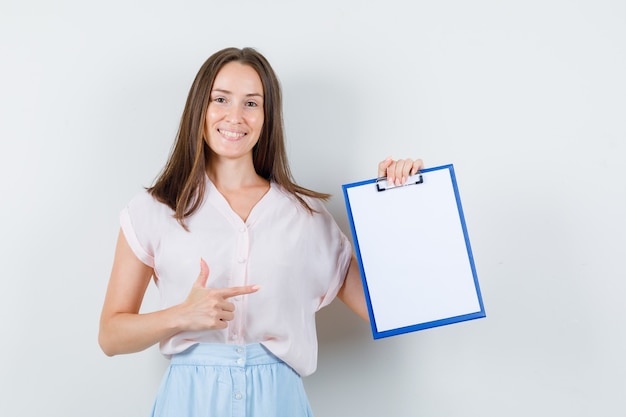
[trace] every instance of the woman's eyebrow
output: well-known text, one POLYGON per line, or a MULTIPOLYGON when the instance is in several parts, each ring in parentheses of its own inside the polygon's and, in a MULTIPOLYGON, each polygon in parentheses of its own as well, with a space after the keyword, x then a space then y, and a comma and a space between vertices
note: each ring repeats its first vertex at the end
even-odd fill
MULTIPOLYGON (((213 88, 212 93, 215 92, 225 94, 232 94, 232 92, 228 90, 221 89, 217 88, 219 89, 214 89, 213 88)), ((263 94, 259 93, 250 93, 245 95, 247 96, 245 97, 258 97, 263 98, 263 94)))

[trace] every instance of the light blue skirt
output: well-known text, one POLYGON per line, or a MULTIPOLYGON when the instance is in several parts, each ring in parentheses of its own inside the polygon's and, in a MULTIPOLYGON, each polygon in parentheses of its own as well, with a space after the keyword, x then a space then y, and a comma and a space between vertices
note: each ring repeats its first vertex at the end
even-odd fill
POLYGON ((258 343, 244 346, 223 344, 198 344, 181 353, 174 355, 164 376, 153 407, 152 417, 313 417, 300 375, 258 343))

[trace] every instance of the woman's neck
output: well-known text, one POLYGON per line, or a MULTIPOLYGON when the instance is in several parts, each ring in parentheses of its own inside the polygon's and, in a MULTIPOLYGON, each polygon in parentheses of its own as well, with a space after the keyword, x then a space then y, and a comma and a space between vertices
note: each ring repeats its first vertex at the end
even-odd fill
POLYGON ((256 172, 251 158, 239 159, 232 159, 215 157, 209 159, 207 166, 207 174, 209 178, 218 189, 225 190, 236 190, 238 189, 265 185, 269 182, 258 175, 256 172))
POLYGON ((248 162, 236 160, 222 159, 217 160, 215 158, 207 164, 207 175, 213 184, 226 200, 234 212, 245 222, 256 204, 260 201, 270 188, 269 181, 259 176, 256 172, 251 160, 248 162))

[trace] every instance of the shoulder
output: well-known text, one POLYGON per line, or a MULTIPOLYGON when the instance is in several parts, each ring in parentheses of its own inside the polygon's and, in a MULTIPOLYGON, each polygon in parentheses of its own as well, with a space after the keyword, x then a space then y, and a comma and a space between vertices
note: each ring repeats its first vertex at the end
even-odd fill
POLYGON ((159 201, 147 190, 143 190, 132 197, 126 206, 122 211, 122 216, 128 217, 134 225, 143 225, 146 227, 153 227, 159 223, 173 219, 174 211, 167 205, 159 201))
POLYGON ((310 215, 321 214, 328 214, 324 200, 317 198, 301 194, 295 194, 288 191, 280 185, 272 182, 272 189, 276 191, 279 196, 282 203, 290 206, 297 210, 310 215), (312 210, 312 213, 304 207, 298 197, 312 210))
POLYGON ((297 229, 303 230, 306 229, 310 236, 336 236, 339 232, 338 226, 333 216, 328 209, 324 200, 310 196, 300 194, 296 195, 279 186, 275 186, 276 190, 279 197, 273 208, 275 219, 279 218, 281 223, 290 225, 297 229), (306 208, 298 198, 299 197, 307 206, 306 208))
POLYGON ((147 190, 142 190, 142 191, 133 196, 129 202, 127 206, 130 210, 144 212, 145 214, 150 213, 155 213, 159 212, 168 213, 173 213, 173 211, 165 204, 159 201, 147 190))

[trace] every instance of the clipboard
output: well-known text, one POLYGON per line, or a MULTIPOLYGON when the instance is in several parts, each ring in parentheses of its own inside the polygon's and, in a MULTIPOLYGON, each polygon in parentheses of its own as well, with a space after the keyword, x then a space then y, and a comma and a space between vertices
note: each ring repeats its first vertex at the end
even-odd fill
POLYGON ((453 165, 448 165, 424 169, 410 177, 405 185, 398 186, 387 184, 386 177, 342 185, 346 206, 367 303, 372 332, 375 339, 486 317, 453 165))

